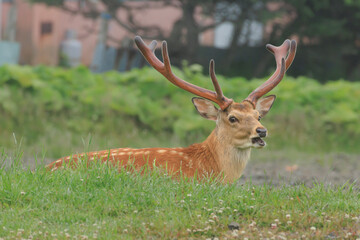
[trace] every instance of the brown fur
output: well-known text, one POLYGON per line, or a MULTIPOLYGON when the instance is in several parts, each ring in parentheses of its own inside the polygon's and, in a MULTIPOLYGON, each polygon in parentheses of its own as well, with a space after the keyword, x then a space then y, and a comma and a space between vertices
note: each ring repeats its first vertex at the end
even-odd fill
MULTIPOLYGON (((250 157, 250 152, 252 147, 261 147, 253 144, 251 138, 258 137, 256 130, 258 128, 264 128, 258 120, 260 109, 256 110, 250 102, 244 101, 240 103, 233 103, 224 111, 214 108, 211 102, 204 99, 197 98, 193 100, 194 104, 202 116, 211 120, 216 120, 216 127, 204 142, 191 145, 185 148, 146 148, 142 149, 122 148, 86 153, 62 158, 48 165, 48 169, 55 170, 67 163, 71 162, 75 163, 83 159, 93 160, 98 159, 123 166, 131 162, 137 169, 147 164, 151 167, 154 165, 164 168, 171 174, 176 174, 181 173, 189 177, 194 177, 195 173, 200 178, 211 175, 218 176, 224 175, 224 182, 232 182, 240 177, 250 157), (232 124, 229 120, 230 115, 236 117, 239 121, 232 124)), ((260 111, 266 114, 270 108, 260 111)), ((263 101, 267 103, 270 101, 263 101)))

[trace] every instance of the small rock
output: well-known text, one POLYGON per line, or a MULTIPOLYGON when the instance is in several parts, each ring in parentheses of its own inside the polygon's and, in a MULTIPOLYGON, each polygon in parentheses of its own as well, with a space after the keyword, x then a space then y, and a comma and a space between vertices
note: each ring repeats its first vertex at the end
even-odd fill
POLYGON ((326 237, 328 239, 334 239, 338 238, 336 234, 333 232, 329 233, 326 237))
POLYGON ((231 222, 228 226, 229 230, 239 230, 240 229, 240 225, 236 222, 231 222))

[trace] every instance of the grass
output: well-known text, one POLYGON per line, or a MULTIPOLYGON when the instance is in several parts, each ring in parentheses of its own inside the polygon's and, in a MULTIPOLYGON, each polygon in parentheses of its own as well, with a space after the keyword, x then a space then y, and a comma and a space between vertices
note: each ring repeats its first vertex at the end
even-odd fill
MULTIPOLYGON (((172 134, 166 133, 155 133, 137 126, 132 121, 124 119, 117 120, 114 118, 107 120, 98 125, 94 124, 94 129, 77 133, 70 129, 64 126, 67 120, 59 117, 60 120, 55 121, 44 116, 41 124, 42 130, 39 130, 36 126, 40 128, 39 123, 29 122, 23 125, 19 125, 13 132, 4 126, 0 140, 0 146, 5 147, 9 155, 17 148, 14 144, 16 138, 18 142, 22 142, 22 149, 25 158, 33 157, 35 153, 41 155, 44 150, 46 150, 46 157, 54 159, 68 155, 72 153, 81 152, 85 150, 100 150, 112 148, 129 147, 129 146, 138 148, 145 147, 173 147, 175 146, 188 145, 172 134), (89 141, 91 141, 91 146, 88 146, 89 141), (107 127, 108 129, 101 129, 107 127)), ((204 140, 204 136, 201 136, 196 139, 189 141, 192 142, 204 140)))
MULTIPOLYGON (((69 238, 86 239, 140 239, 151 238, 164 239, 249 238, 254 239, 275 237, 276 239, 295 238, 360 238, 360 191, 352 185, 348 184, 337 187, 327 187, 316 183, 311 189, 302 185, 275 187, 268 185, 257 186, 250 183, 225 185, 219 183, 213 179, 206 179, 201 182, 189 179, 174 180, 158 169, 141 174, 125 169, 119 172, 116 168, 95 162, 88 167, 83 163, 76 169, 67 168, 53 172, 46 171, 40 161, 38 167, 34 170, 22 168, 22 156, 20 150, 11 155, 12 164, 0 169, 0 238, 9 239, 29 238, 44 239, 65 239, 69 238), (239 229, 230 231, 228 225, 233 222, 239 223, 239 229)), ((3 151, 2 159, 10 159, 3 151)))

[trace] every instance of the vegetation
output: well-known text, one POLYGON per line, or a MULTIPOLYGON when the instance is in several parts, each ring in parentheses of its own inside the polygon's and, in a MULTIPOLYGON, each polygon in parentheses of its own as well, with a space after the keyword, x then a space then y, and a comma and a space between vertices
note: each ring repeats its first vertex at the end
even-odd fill
MULTIPOLYGON (((160 39, 165 40, 172 46, 169 50, 171 55, 175 55, 179 57, 172 60, 178 63, 178 59, 185 59, 193 63, 198 61, 198 51, 200 44, 199 40, 201 35, 223 23, 231 23, 234 27, 234 33, 231 37, 231 42, 227 48, 227 62, 233 61, 234 56, 232 51, 239 41, 240 36, 243 36, 242 45, 251 45, 252 43, 244 37, 254 31, 248 25, 249 21, 255 21, 259 23, 277 16, 275 13, 270 13, 267 6, 268 0, 255 1, 251 0, 236 1, 228 0, 213 1, 205 0, 179 0, 175 1, 161 0, 156 0, 149 3, 143 3, 139 4, 129 1, 108 0, 104 1, 93 2, 86 0, 82 2, 83 6, 72 5, 64 0, 51 1, 45 0, 27 0, 32 3, 42 3, 52 7, 56 7, 71 14, 78 14, 93 20, 101 18, 106 19, 132 35, 140 35, 146 39, 160 39), (155 24, 150 24, 147 22, 139 21, 139 16, 147 15, 152 10, 165 12, 170 10, 179 13, 178 19, 169 20, 174 21, 170 31, 162 26, 155 24)), ((104 37, 111 41, 119 46, 124 46, 125 40, 122 44, 119 39, 115 39, 106 32, 104 37)))
MULTIPOLYGON (((218 65, 218 72, 235 75, 251 72, 251 76, 261 76, 271 68, 272 57, 269 53, 262 54, 263 50, 256 55, 253 47, 250 54, 245 47, 268 43, 280 44, 287 38, 297 36, 297 40, 301 49, 296 57, 299 64, 293 67, 289 74, 311 76, 323 82, 343 77, 349 80, 356 81, 360 78, 360 38, 358 32, 360 25, 360 2, 356 0, 290 0, 286 1, 268 0, 244 0, 240 1, 226 0, 211 1, 207 0, 178 0, 174 1, 158 0, 148 3, 135 4, 130 1, 106 0, 101 2, 102 7, 88 0, 82 2, 86 7, 70 6, 66 0, 51 1, 45 0, 27 0, 33 3, 42 3, 65 10, 72 14, 82 14, 85 18, 98 19, 106 11, 112 22, 132 35, 140 35, 146 39, 154 39, 167 40, 169 44, 169 49, 173 64, 180 66, 180 60, 185 59, 193 63, 203 62, 201 58, 203 51, 210 52, 209 47, 204 50, 199 50, 201 35, 223 23, 231 27, 232 33, 229 37, 229 44, 223 52, 218 49, 212 49, 212 56, 218 55, 217 59, 222 58, 218 65), (144 21, 139 21, 138 17, 150 9, 156 9, 160 12, 166 12, 171 8, 175 9, 180 13, 172 27, 170 33, 156 24, 144 24, 144 21), (262 43, 253 41, 251 35, 257 28, 248 23, 262 24, 266 30, 266 34, 262 38, 262 43), (257 60, 256 64, 249 64, 249 58, 254 59, 255 56, 257 60), (119 10, 123 17, 119 18, 119 10)), ((120 46, 120 41, 109 36, 109 40, 120 46)))
MULTIPOLYGON (((169 146, 203 139, 215 125, 196 114, 190 101, 191 95, 171 85, 156 72, 148 68, 138 69, 122 74, 111 72, 103 74, 92 74, 84 67, 68 70, 40 66, 36 67, 2 66, 0 70, 0 123, 2 137, 0 141, 0 239, 37 238, 115 239, 152 238, 166 239, 209 238, 332 238, 360 238, 360 194, 356 183, 336 187, 317 184, 310 188, 303 185, 273 187, 270 183, 258 186, 251 183, 226 185, 218 183, 216 179, 207 179, 200 181, 179 178, 175 180, 159 169, 150 172, 145 168, 142 175, 132 170, 131 166, 119 172, 117 168, 104 164, 83 161, 77 169, 67 168, 52 173, 44 169, 44 156, 55 157, 85 150, 80 137, 94 131, 94 137, 82 138, 98 148, 129 146, 138 147, 153 145, 169 146), (22 166, 26 160, 21 150, 21 143, 26 151, 24 155, 36 154, 37 167, 30 170, 22 166), (12 152, 13 140, 16 149, 12 152), (237 229, 230 231, 229 225, 237 229)), ((360 84, 340 80, 322 85, 311 79, 303 78, 286 78, 274 92, 279 97, 271 112, 264 120, 272 135, 268 140, 274 150, 286 143, 287 148, 298 147, 308 150, 326 150, 349 149, 358 152, 355 142, 359 140, 360 84)), ((241 78, 225 79, 219 76, 222 87, 227 96, 242 99, 265 79, 248 80, 241 78)), ((202 70, 198 65, 191 65, 181 71, 175 68, 176 74, 205 87, 212 87, 209 78, 201 74, 202 70)))
MULTIPOLYGON (((20 168, 22 159, 20 152, 14 152, 12 166, 0 170, 0 238, 9 239, 29 238, 40 239, 56 238, 61 239, 73 238, 82 239, 130 239, 157 238, 161 239, 214 238, 272 238, 347 238, 354 239, 360 237, 360 193, 351 184, 340 187, 325 187, 319 184, 309 188, 302 185, 289 187, 254 186, 250 183, 243 185, 223 185, 212 179, 206 179, 202 182, 186 179, 173 180, 158 169, 151 172, 145 170, 143 175, 133 172, 130 167, 119 172, 111 166, 94 162, 88 166, 85 160, 76 170, 67 167, 61 171, 47 172, 42 165, 33 171, 20 168), (238 230, 230 231, 228 225, 234 222, 238 224, 238 230)), ((2 161, 8 157, 3 154, 2 161)))
MULTIPOLYGON (((215 126, 214 122, 201 119, 190 102, 192 95, 173 86, 154 70, 149 68, 135 69, 126 73, 110 72, 103 74, 93 74, 84 67, 68 70, 40 66, 36 67, 4 66, 0 70, 0 117, 1 134, 0 145, 7 147, 13 146, 14 134, 18 142, 22 137, 25 153, 47 151, 49 157, 56 157, 82 150, 84 145, 81 139, 89 140, 88 134, 94 133, 92 139, 97 147, 107 148, 128 146, 139 147, 159 145, 163 146, 184 145, 203 140, 215 126)), ((271 134, 267 141, 273 149, 282 148, 286 144, 287 148, 299 148, 303 151, 357 151, 360 138, 360 127, 358 123, 360 116, 360 83, 352 83, 341 80, 322 85, 311 79, 301 77, 294 79, 286 76, 283 81, 272 93, 278 96, 273 108, 263 121, 271 134)), ((254 89, 262 83, 265 79, 254 79, 250 81, 243 78, 235 78, 225 79, 219 75, 219 80, 226 95, 238 101, 244 98, 254 89)), ((197 65, 192 65, 181 70, 175 70, 176 74, 194 83, 212 89, 210 78, 201 74, 201 68, 197 65)))
POLYGON ((281 28, 281 34, 276 37, 279 39, 283 39, 294 34, 299 37, 299 46, 307 46, 305 52, 302 53, 302 62, 307 65, 302 67, 300 75, 314 76, 322 81, 344 77, 350 80, 358 81, 360 77, 360 46, 358 42, 360 38, 356 30, 360 28, 360 16, 358 13, 360 9, 360 2, 356 0, 347 0, 343 1, 331 0, 318 1, 314 0, 288 0, 283 8, 278 9, 292 19, 289 24, 284 24, 281 28))

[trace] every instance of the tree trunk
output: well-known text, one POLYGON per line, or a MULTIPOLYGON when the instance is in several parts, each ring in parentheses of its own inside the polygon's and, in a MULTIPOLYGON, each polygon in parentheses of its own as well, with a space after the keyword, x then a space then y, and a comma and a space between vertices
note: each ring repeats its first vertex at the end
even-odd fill
POLYGON ((193 63, 197 61, 197 54, 199 47, 199 28, 194 17, 195 8, 196 4, 195 6, 190 0, 184 6, 183 10, 187 29, 186 30, 186 59, 191 63, 193 63))
POLYGON ((182 9, 182 14, 181 18, 176 21, 174 25, 171 33, 169 38, 167 39, 169 43, 169 52, 174 60, 173 62, 179 66, 182 60, 188 60, 191 64, 197 61, 196 55, 199 47, 199 33, 200 33, 198 25, 194 17, 194 15, 196 4, 192 3, 191 0, 187 1, 187 0, 182 2, 181 11, 182 9))
POLYGON ((231 68, 231 64, 234 59, 238 53, 237 51, 238 41, 242 31, 244 20, 242 16, 237 22, 236 25, 234 22, 233 27, 234 25, 234 30, 232 35, 232 39, 230 44, 225 55, 224 62, 223 61, 224 66, 224 70, 227 71, 231 68))

